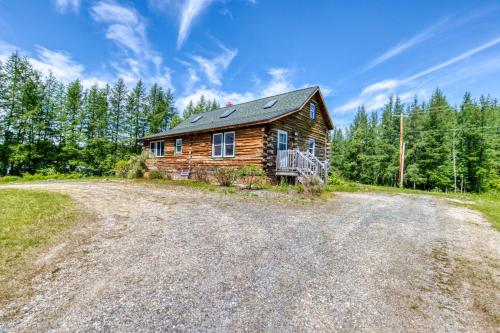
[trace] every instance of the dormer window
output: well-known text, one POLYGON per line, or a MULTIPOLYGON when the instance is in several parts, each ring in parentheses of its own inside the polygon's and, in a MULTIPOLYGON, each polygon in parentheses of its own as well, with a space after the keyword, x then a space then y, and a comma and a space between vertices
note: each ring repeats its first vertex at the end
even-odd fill
POLYGON ((316 108, 316 104, 312 102, 310 104, 310 119, 312 120, 316 120, 317 113, 316 108))

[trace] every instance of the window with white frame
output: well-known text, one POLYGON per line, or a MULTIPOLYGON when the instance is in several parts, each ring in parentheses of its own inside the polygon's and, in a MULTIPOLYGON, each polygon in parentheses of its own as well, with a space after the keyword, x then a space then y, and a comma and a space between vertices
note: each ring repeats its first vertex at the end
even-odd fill
POLYGON ((182 152, 182 140, 181 138, 177 138, 175 141, 174 153, 177 154, 181 154, 182 152))
POLYGON ((212 145, 212 157, 235 157, 235 132, 233 131, 231 132, 217 133, 213 134, 212 145))
POLYGON ((308 142, 308 152, 314 156, 315 154, 315 140, 313 139, 309 139, 308 142))
POLYGON ((224 135, 224 156, 227 157, 234 157, 235 155, 235 132, 225 132, 224 135))
POLYGON ((150 152, 156 157, 164 157, 164 141, 154 141, 150 142, 150 152))
POLYGON ((316 104, 312 102, 310 104, 310 119, 312 120, 316 120, 316 104))

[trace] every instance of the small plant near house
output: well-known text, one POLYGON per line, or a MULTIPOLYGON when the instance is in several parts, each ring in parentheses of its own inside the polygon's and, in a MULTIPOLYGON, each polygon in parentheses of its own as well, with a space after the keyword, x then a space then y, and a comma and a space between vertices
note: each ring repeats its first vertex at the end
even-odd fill
POLYGON ((246 188, 249 189, 262 186, 262 185, 264 181, 263 176, 265 175, 264 171, 261 167, 252 165, 246 165, 238 171, 238 177, 242 178, 244 181, 246 188))
POLYGON ((301 184, 303 185, 304 191, 307 194, 318 196, 321 194, 323 183, 321 179, 319 177, 315 176, 303 176, 305 177, 301 177, 301 184))
POLYGON ((229 167, 219 167, 214 170, 214 175, 219 185, 224 186, 232 186, 234 183, 236 179, 237 170, 235 168, 229 167))
POLYGON ((143 176, 146 169, 146 160, 149 156, 149 153, 145 152, 140 155, 133 155, 127 160, 121 160, 116 163, 113 169, 115 173, 118 177, 133 179, 134 178, 138 178, 143 176))
POLYGON ((151 170, 149 173, 149 178, 152 179, 164 179, 165 177, 163 172, 159 170, 151 170))
POLYGON ((194 180, 206 183, 209 183, 209 176, 207 170, 204 168, 196 167, 192 169, 191 174, 191 178, 194 180))

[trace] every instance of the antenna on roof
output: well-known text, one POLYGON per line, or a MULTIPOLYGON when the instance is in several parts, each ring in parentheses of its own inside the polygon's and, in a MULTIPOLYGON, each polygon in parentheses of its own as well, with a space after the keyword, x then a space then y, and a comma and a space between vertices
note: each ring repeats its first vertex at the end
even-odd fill
POLYGON ((231 103, 233 102, 229 101, 226 103, 226 107, 230 107, 234 105, 231 103))

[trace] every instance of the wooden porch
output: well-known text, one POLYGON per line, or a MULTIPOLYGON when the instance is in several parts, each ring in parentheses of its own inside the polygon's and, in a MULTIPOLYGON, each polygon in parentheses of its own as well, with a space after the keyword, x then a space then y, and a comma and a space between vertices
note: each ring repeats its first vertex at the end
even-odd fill
POLYGON ((317 176, 326 184, 328 180, 328 161, 321 161, 311 153, 305 151, 301 151, 297 149, 291 150, 279 150, 277 154, 276 169, 276 176, 317 176))

